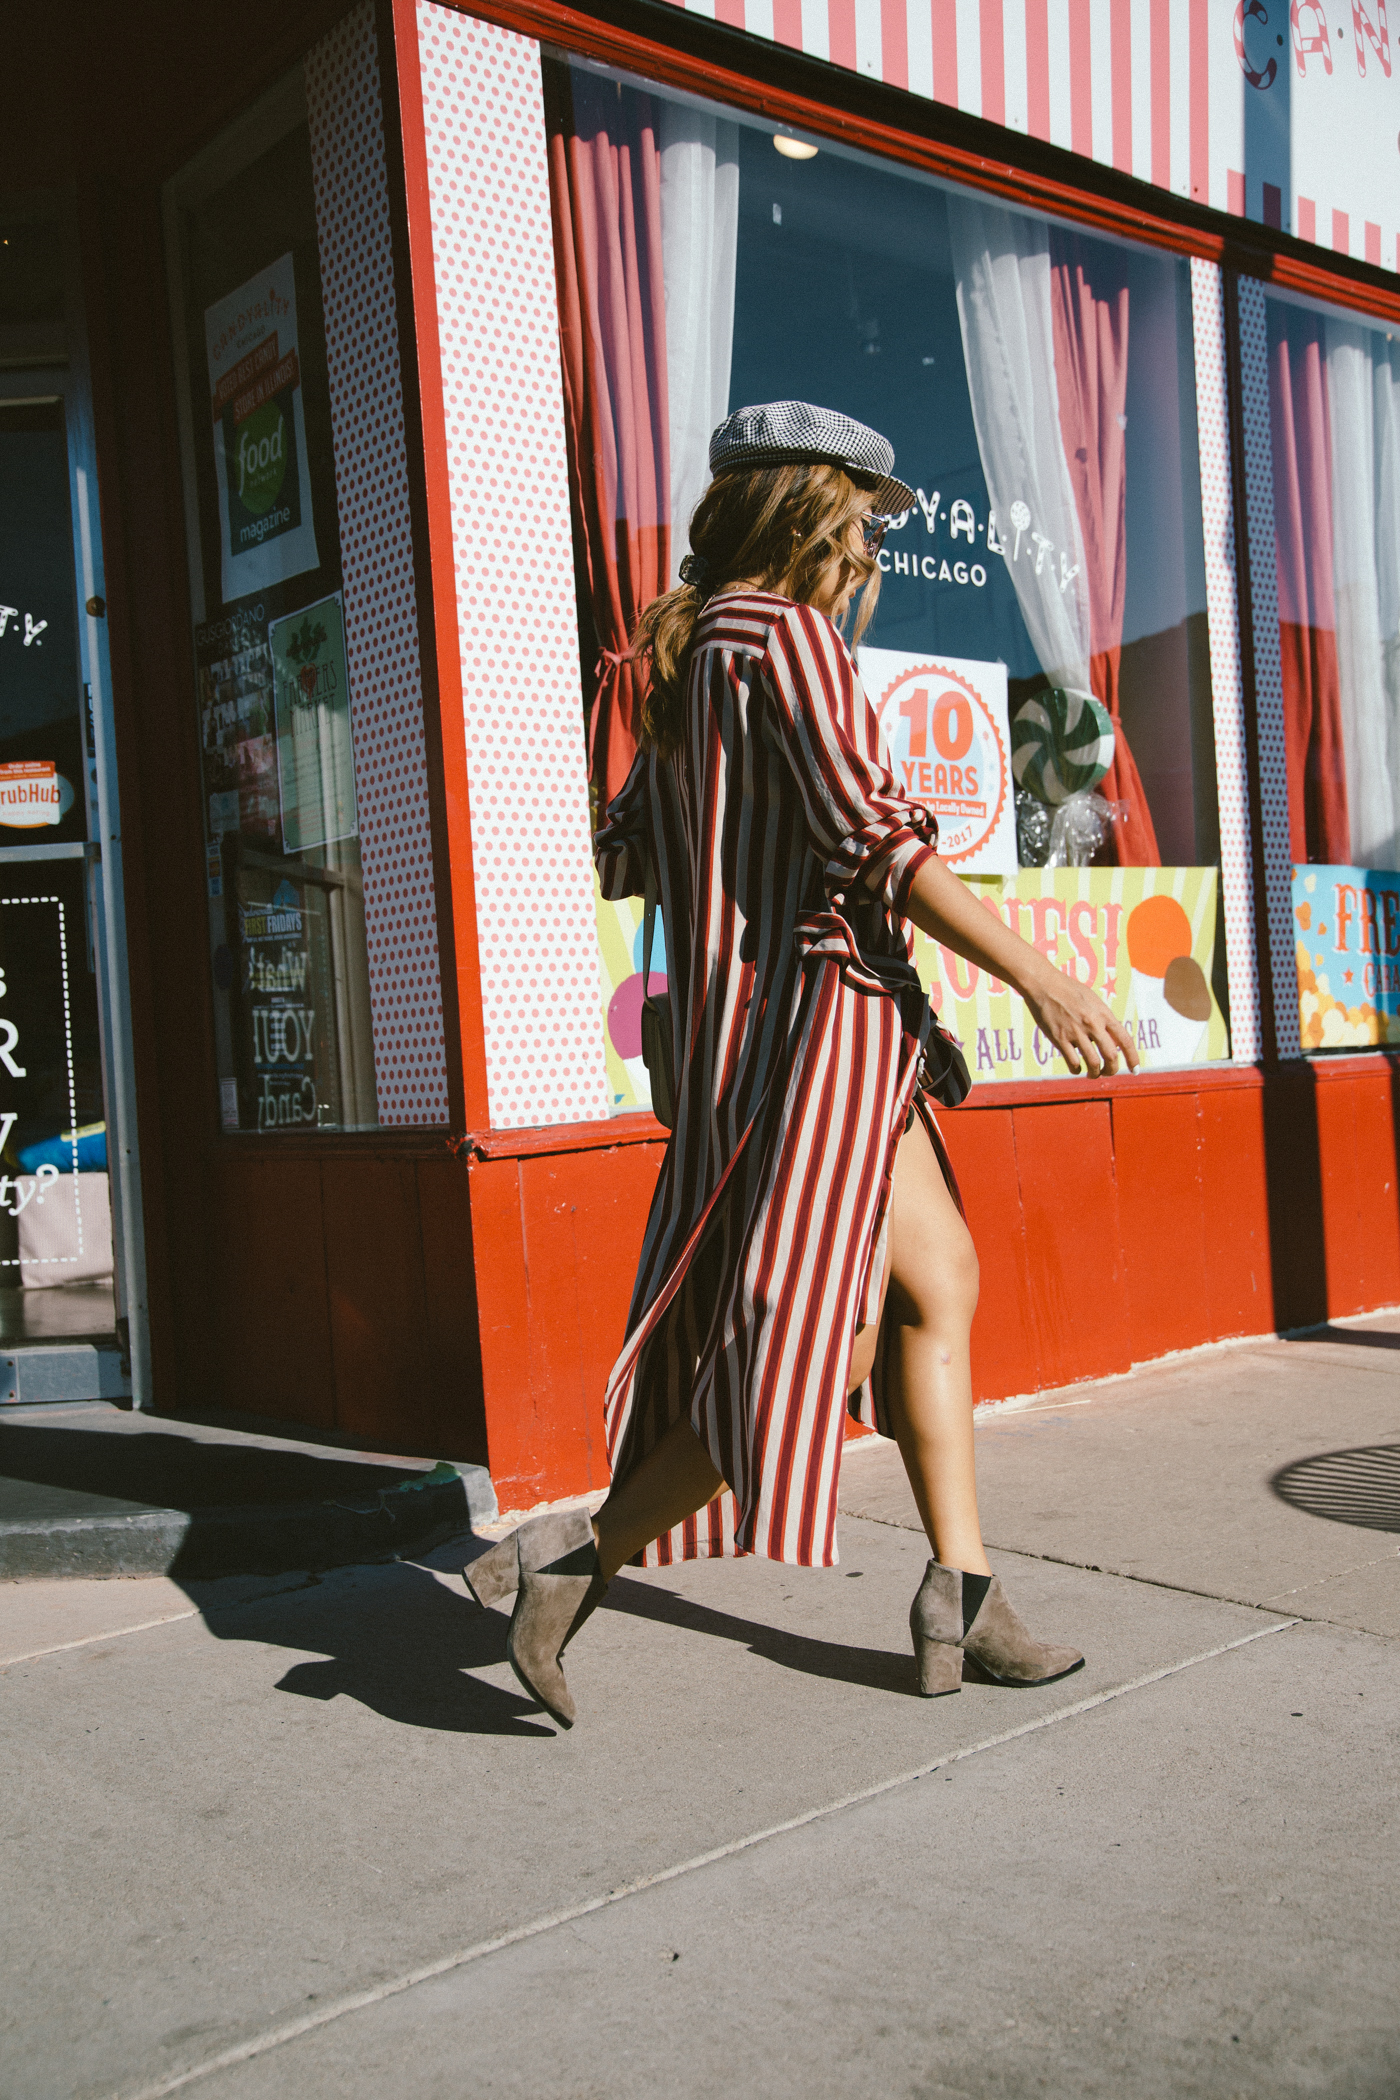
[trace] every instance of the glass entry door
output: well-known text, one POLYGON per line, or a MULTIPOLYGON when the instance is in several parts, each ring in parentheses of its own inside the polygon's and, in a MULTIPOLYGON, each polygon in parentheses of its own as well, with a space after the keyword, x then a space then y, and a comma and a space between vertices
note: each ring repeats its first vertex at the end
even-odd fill
POLYGON ((80 652, 67 418, 62 394, 0 402, 0 1340, 8 1356, 27 1343, 115 1341, 118 1321, 98 960, 100 843, 95 837, 95 732, 80 652))

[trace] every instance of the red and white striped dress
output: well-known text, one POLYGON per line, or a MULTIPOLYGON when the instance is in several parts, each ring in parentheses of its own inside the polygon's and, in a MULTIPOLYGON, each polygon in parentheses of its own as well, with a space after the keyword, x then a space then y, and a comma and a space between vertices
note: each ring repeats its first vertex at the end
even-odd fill
MULTIPOLYGON (((613 1478, 622 1479, 680 1415, 687 1415, 731 1490, 646 1551, 648 1564, 737 1550, 801 1565, 834 1565, 836 1497, 853 1335, 878 1310, 885 1219, 896 1148, 916 1096, 920 994, 903 906, 916 871, 935 850, 936 820, 898 789, 878 722, 836 626, 823 614, 770 593, 743 592, 712 599, 701 614, 689 679, 683 742, 668 760, 641 752, 594 842, 602 889, 612 899, 641 893, 649 855, 656 863, 678 1066, 675 1121, 651 1208, 623 1346, 604 1397, 613 1478)), ((868 1421, 876 1419, 868 1385, 851 1405, 868 1421)))

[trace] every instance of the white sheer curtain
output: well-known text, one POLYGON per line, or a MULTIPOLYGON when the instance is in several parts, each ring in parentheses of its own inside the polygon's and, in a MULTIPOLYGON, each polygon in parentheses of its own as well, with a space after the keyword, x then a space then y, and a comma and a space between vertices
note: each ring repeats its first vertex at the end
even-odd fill
POLYGON ((666 102, 661 105, 661 216, 665 294, 671 490, 671 585, 678 581, 679 564, 689 550, 688 523, 708 480, 708 443, 712 430, 727 415, 732 355, 739 186, 738 125, 690 108, 666 102))
MULTIPOLYGON (((1327 390, 1332 459, 1332 531, 1341 714, 1352 858, 1357 865, 1390 868, 1397 866, 1396 760, 1400 753, 1394 696, 1387 686, 1379 562, 1380 482, 1387 469, 1383 445, 1392 372, 1384 343, 1370 328, 1328 317, 1325 327, 1327 390)), ((1397 584, 1391 569, 1387 595, 1393 601, 1397 584)))
POLYGON ((1089 690, 1090 605, 1079 516, 1063 448, 1054 357, 1048 229, 1041 222, 962 193, 948 193, 948 218, 965 363, 982 468, 1018 601, 1041 666, 1053 684, 1089 690))

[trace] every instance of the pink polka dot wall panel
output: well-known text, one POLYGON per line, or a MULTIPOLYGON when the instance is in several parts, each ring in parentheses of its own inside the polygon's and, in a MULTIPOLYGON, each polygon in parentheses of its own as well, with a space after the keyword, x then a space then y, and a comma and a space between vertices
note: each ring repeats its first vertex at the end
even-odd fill
POLYGON ((1301 1055, 1283 692, 1279 632, 1265 296, 1263 284, 1243 276, 1239 285, 1243 420, 1248 538, 1250 561, 1262 823, 1276 1032, 1281 1056, 1301 1055))
POLYGON ((378 1112, 381 1125, 446 1124, 449 1114, 438 943, 427 797, 427 766, 381 100, 372 6, 366 3, 344 19, 308 56, 305 69, 326 329, 358 806, 360 819, 378 1112))
POLYGON ((609 1110, 596 934, 556 299, 539 47, 529 40, 423 0, 417 12, 449 473, 490 1116, 493 1129, 603 1118, 609 1110))
POLYGON ((1262 1054, 1260 994, 1255 941, 1253 865, 1250 841, 1249 794, 1229 445, 1223 290, 1220 269, 1208 261, 1192 259, 1191 272, 1198 431, 1223 890, 1229 984, 1232 1055, 1239 1061, 1253 1061, 1262 1054))

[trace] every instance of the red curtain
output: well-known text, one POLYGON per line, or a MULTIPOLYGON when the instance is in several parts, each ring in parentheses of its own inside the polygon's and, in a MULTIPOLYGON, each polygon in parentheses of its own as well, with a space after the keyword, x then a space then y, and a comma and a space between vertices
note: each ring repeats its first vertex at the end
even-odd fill
POLYGON ((1120 865, 1159 866, 1162 859, 1141 779, 1119 719, 1119 684, 1126 572, 1126 409, 1130 296, 1125 283, 1104 297, 1096 296, 1088 269, 1089 255, 1077 237, 1053 231, 1050 236, 1052 319, 1061 430, 1081 527, 1090 600, 1090 680, 1094 693, 1115 720, 1115 756, 1098 792, 1127 805, 1128 817, 1111 831, 1113 849, 1120 865))
POLYGON ((1272 455, 1281 656, 1292 856, 1294 860, 1344 864, 1350 861, 1350 837, 1342 737, 1333 568, 1331 448, 1321 324, 1314 316, 1295 310, 1284 316, 1270 301, 1272 455))
POLYGON ((637 748, 641 697, 637 673, 625 657, 639 614, 669 583, 669 461, 659 155, 655 106, 650 97, 580 72, 548 67, 547 121, 567 440, 574 519, 599 650, 589 732, 590 771, 602 809, 624 783, 637 748))

